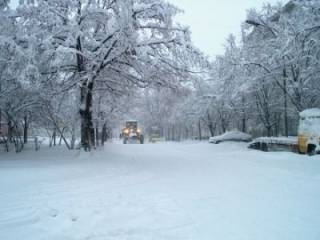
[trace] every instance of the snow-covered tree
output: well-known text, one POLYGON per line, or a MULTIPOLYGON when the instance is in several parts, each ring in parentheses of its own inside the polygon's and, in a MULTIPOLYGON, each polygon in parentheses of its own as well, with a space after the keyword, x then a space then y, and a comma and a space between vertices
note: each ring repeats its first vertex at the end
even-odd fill
POLYGON ((187 29, 173 23, 173 17, 179 10, 167 2, 155 0, 121 0, 113 1, 107 0, 95 1, 85 0, 51 1, 21 1, 18 11, 22 18, 20 23, 24 25, 30 34, 40 45, 43 50, 42 57, 47 64, 47 72, 57 75, 56 80, 66 89, 80 86, 80 98, 81 132, 82 146, 88 150, 94 143, 94 134, 92 116, 94 90, 103 88, 110 92, 122 89, 132 84, 142 87, 153 85, 167 86, 179 84, 188 70, 190 54, 194 55, 195 51, 191 45, 187 29))

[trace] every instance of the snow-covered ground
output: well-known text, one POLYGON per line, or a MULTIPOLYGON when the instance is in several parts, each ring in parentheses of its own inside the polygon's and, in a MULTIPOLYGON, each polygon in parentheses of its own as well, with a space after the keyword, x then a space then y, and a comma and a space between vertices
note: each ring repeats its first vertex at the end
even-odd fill
POLYGON ((217 145, 190 142, 181 144, 175 143, 136 145, 108 144, 105 148, 90 153, 65 151, 63 148, 51 149, 42 148, 40 152, 28 151, 20 154, 8 153, 0 153, 0 240, 7 240, 122 240, 126 239, 141 240, 147 239, 198 240, 257 240, 261 239, 280 240, 320 240, 320 156, 310 157, 287 153, 267 153, 246 149, 246 143, 224 143, 217 145))

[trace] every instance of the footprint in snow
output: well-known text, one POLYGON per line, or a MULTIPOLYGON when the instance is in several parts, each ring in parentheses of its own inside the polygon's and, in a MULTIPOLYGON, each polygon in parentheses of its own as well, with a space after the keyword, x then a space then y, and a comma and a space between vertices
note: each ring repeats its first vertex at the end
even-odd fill
POLYGON ((78 217, 76 216, 70 216, 70 220, 73 222, 76 222, 78 219, 78 217))
POLYGON ((54 209, 50 209, 49 211, 49 215, 53 218, 57 217, 58 215, 58 210, 54 209))

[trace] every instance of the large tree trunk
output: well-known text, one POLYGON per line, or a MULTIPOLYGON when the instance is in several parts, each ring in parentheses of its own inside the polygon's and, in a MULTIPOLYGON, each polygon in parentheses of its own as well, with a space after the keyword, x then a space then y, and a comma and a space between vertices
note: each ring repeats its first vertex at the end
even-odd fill
POLYGON ((106 123, 104 123, 102 128, 101 137, 101 143, 103 146, 106 141, 107 139, 107 127, 106 123))
POLYGON ((97 123, 95 130, 95 142, 96 146, 99 146, 99 136, 100 138, 99 134, 100 136, 99 131, 99 124, 97 123))
POLYGON ((53 146, 56 146, 56 128, 54 128, 53 134, 52 139, 53 137, 53 146))
POLYGON ((28 141, 28 119, 27 114, 24 118, 24 128, 23 135, 24 143, 25 145, 28 141))
POLYGON ((242 119, 242 128, 241 126, 242 132, 244 132, 245 134, 246 130, 246 119, 244 116, 242 119))
POLYGON ((81 145, 84 149, 86 151, 90 151, 92 147, 95 147, 95 138, 93 122, 92 115, 93 97, 92 94, 93 86, 93 82, 89 82, 88 85, 86 80, 85 83, 82 84, 81 89, 81 99, 80 97, 81 104, 80 108, 81 124, 81 145))
POLYGON ((268 125, 269 126, 266 126, 267 133, 267 137, 271 137, 272 135, 272 126, 268 125))
POLYGON ((198 123, 198 128, 199 140, 202 141, 202 135, 201 124, 201 120, 199 120, 198 123))
POLYGON ((13 128, 14 130, 13 124, 14 123, 10 120, 9 119, 7 124, 8 126, 8 135, 7 133, 8 137, 8 141, 11 142, 13 141, 13 130, 14 132, 13 128))
MULTIPOLYGON (((93 79, 82 79, 82 83, 80 89, 80 105, 81 127, 81 147, 83 147, 85 151, 90 151, 92 147, 95 143, 94 130, 92 115, 93 99, 92 93, 93 89, 93 79)), ((82 78, 85 71, 85 65, 83 57, 81 54, 77 54, 77 69, 80 76, 82 78)), ((81 40, 79 35, 77 39, 77 43, 76 48, 79 52, 82 52, 81 40)), ((79 2, 79 11, 81 11, 81 2, 79 2)))
POLYGON ((207 125, 210 132, 211 137, 213 137, 215 133, 215 130, 212 122, 208 122, 210 123, 207 125))
POLYGON ((242 117, 241 128, 242 132, 244 132, 245 133, 247 129, 246 122, 246 118, 245 103, 245 99, 243 95, 242 97, 242 117))

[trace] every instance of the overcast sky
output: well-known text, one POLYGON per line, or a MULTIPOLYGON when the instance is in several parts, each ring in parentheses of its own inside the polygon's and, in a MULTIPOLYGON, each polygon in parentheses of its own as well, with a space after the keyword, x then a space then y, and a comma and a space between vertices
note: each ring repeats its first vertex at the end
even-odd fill
MULTIPOLYGON (((195 45, 208 55, 211 57, 223 53, 223 46, 226 38, 232 33, 238 35, 240 31, 241 22, 245 20, 246 14, 246 10, 252 8, 261 8, 265 2, 273 3, 282 2, 287 2, 287 0, 167 0, 175 5, 184 11, 184 14, 178 15, 178 21, 182 24, 190 27, 192 34, 192 39, 195 45)), ((16 6, 19 0, 12 0, 11 3, 16 6)))
POLYGON ((181 24, 190 26, 192 33, 192 39, 195 45, 211 57, 212 57, 223 52, 225 39, 232 33, 238 35, 240 31, 241 22, 245 20, 247 10, 251 8, 261 8, 265 2, 272 3, 283 2, 281 3, 288 2, 285 0, 167 0, 185 11, 184 14, 179 16, 178 19, 181 24))

